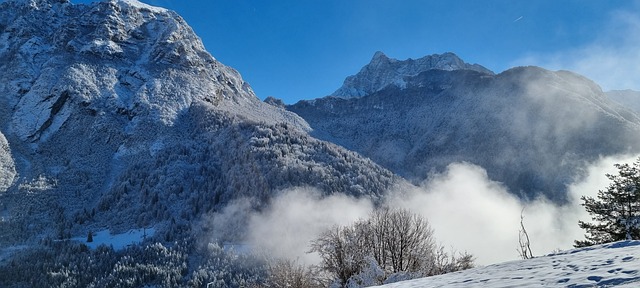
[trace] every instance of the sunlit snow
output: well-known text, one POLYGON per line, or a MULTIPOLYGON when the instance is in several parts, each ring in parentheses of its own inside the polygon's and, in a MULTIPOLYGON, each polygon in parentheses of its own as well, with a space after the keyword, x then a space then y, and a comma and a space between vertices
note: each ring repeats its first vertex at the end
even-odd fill
POLYGON ((155 13, 160 13, 167 12, 167 9, 159 7, 149 5, 136 0, 120 0, 120 2, 122 2, 126 3, 131 6, 141 9, 147 9, 155 13))
POLYGON ((638 287, 640 283, 640 241, 623 241, 607 244, 560 252, 556 254, 525 260, 507 262, 443 275, 400 282, 379 286, 389 288, 440 287, 595 287, 603 287, 623 285, 627 287, 638 287))

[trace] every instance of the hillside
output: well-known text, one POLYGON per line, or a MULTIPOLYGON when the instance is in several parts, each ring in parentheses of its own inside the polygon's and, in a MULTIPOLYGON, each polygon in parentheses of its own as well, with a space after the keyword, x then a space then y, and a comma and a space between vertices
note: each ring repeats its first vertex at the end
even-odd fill
POLYGON ((607 91, 606 94, 610 99, 637 113, 640 113, 640 92, 632 90, 614 90, 610 91, 607 91))
POLYGON ((326 194, 340 193, 377 199, 400 179, 371 161, 339 146, 310 137, 308 124, 297 115, 261 102, 237 71, 220 63, 206 51, 200 40, 182 18, 172 11, 147 5, 134 0, 114 0, 77 5, 64 1, 42 0, 0 2, 0 145, 0 245, 34 243, 43 238, 65 239, 105 229, 119 232, 146 227, 155 227, 160 239, 172 241, 188 234, 192 221, 218 211, 235 199, 250 199, 254 209, 268 205, 270 198, 281 190, 294 187, 314 187, 326 194))
MULTIPOLYGON (((354 91, 368 91, 366 95, 345 98, 332 96, 299 102, 286 108, 304 118, 311 126, 315 137, 336 143, 370 158, 390 170, 416 183, 426 180, 430 173, 441 171, 451 163, 464 161, 478 165, 486 169, 491 179, 504 183, 512 193, 529 200, 542 194, 560 203, 566 201, 566 186, 581 176, 586 163, 605 156, 639 151, 640 117, 607 98, 598 85, 586 78, 568 71, 550 71, 537 67, 516 67, 498 74, 458 61, 456 66, 424 66, 425 70, 415 70, 414 64, 417 60, 399 60, 383 58, 377 53, 370 63, 357 74, 347 78, 341 92, 346 87, 354 91), (370 89, 369 83, 380 83, 387 86, 370 89), (370 67, 387 67, 375 71, 370 67), (397 71, 412 71, 399 75, 397 71), (387 65, 379 65, 386 60, 387 65)), ((452 63, 452 53, 428 56, 432 63, 452 63)))
POLYGON ((637 287, 640 282, 640 251, 638 247, 640 241, 624 241, 619 242, 560 252, 531 259, 503 263, 437 276, 394 283, 377 287, 395 288, 426 287, 566 287, 637 287))

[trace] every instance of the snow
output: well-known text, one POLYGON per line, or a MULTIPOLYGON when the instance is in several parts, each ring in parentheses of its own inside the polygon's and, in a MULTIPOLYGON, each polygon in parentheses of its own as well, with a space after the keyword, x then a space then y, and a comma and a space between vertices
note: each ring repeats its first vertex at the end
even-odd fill
POLYGON ((28 193, 37 193, 46 191, 51 190, 57 186, 57 181, 54 179, 50 179, 43 175, 40 175, 36 178, 35 178, 28 182, 24 182, 19 185, 19 189, 28 193))
POLYGON ((466 63, 453 53, 435 54, 416 59, 399 60, 387 57, 384 53, 378 51, 374 55, 370 63, 366 65, 355 75, 350 76, 346 78, 342 86, 330 96, 345 98, 353 98, 362 97, 381 90, 390 85, 395 85, 402 89, 406 88, 406 83, 403 77, 412 76, 416 76, 422 72, 435 69, 451 71, 454 70, 473 70, 490 75, 494 74, 493 72, 479 65, 466 63))
POLYGON ((4 135, 0 132, 0 194, 8 189, 7 188, 11 186, 15 178, 16 174, 15 165, 13 159, 11 155, 11 150, 9 144, 4 135))
POLYGON ((600 287, 615 286, 624 284, 624 287, 638 287, 640 283, 640 241, 624 241, 565 251, 556 254, 525 260, 507 262, 443 275, 411 280, 389 284, 377 287, 398 288, 429 287, 568 287, 600 287))
POLYGON ((625 107, 626 108, 636 113, 640 113, 640 101, 638 101, 640 98, 640 91, 628 90, 615 90, 606 92, 606 94, 609 98, 625 107))
POLYGON ((149 5, 136 0, 119 0, 119 2, 128 4, 129 5, 140 9, 144 9, 149 10, 154 13, 164 13, 168 11, 167 9, 159 7, 149 5))
POLYGON ((121 53, 125 52, 118 44, 111 40, 105 40, 97 39, 92 41, 91 41, 85 45, 79 50, 82 52, 91 52, 104 55, 112 55, 121 53))
POLYGON ((109 230, 103 230, 93 233, 93 242, 87 242, 87 235, 75 237, 71 239, 85 244, 92 249, 94 249, 101 245, 112 246, 116 250, 120 250, 125 248, 128 246, 139 244, 147 237, 153 236, 155 232, 155 228, 151 228, 147 229, 133 229, 121 234, 111 234, 109 230))

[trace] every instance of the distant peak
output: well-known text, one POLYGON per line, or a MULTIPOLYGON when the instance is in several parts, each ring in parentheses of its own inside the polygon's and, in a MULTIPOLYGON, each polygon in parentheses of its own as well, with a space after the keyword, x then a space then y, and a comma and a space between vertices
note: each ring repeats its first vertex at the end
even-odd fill
POLYGON ((381 51, 376 51, 373 56, 372 61, 376 59, 388 59, 388 57, 381 51))
POLYGON ((444 70, 448 71, 461 70, 470 70, 493 75, 493 72, 478 64, 467 64, 455 54, 451 52, 447 52, 442 54, 433 54, 417 59, 398 60, 390 58, 381 51, 377 51, 374 55, 369 64, 365 65, 356 75, 350 76, 345 79, 343 86, 334 92, 332 96, 345 98, 360 97, 379 91, 389 85, 402 85, 405 77, 418 75, 422 72, 430 70, 444 70))

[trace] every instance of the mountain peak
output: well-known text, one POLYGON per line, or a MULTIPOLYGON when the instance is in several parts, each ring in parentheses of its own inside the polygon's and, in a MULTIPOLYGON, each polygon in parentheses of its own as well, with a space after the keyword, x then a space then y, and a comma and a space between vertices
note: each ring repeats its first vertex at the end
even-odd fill
POLYGON ((381 51, 377 51, 373 56, 369 64, 365 65, 360 72, 345 79, 343 86, 334 92, 331 96, 346 98, 361 97, 383 89, 387 86, 392 84, 402 86, 404 82, 404 77, 410 76, 414 76, 422 72, 435 69, 448 71, 459 70, 474 70, 482 73, 493 74, 493 72, 477 64, 467 64, 454 53, 448 52, 441 54, 435 54, 416 59, 399 60, 390 58, 381 51))
POLYGON ((7 107, 16 108, 12 118, 12 131, 22 140, 40 143, 55 133, 79 109, 76 104, 81 103, 84 108, 100 113, 128 114, 131 119, 145 119, 171 125, 193 105, 204 102, 220 110, 230 110, 257 121, 290 118, 306 128, 302 120, 261 102, 236 70, 219 62, 207 52, 200 39, 181 17, 173 11, 148 5, 135 0, 105 0, 88 4, 72 4, 57 0, 15 0, 0 3, 0 29, 5 40, 0 47, 0 83, 20 83, 15 85, 0 85, 0 102, 8 101, 7 107))
POLYGON ((380 59, 380 58, 384 59, 385 58, 389 58, 381 51, 376 51, 373 56, 372 61, 374 61, 376 59, 380 59))
MULTIPOLYGON (((387 56, 386 54, 381 51, 376 51, 373 56, 370 62, 370 63, 383 62, 387 62, 391 60, 393 60, 387 56)), ((394 60, 396 59, 392 59, 394 60)))

